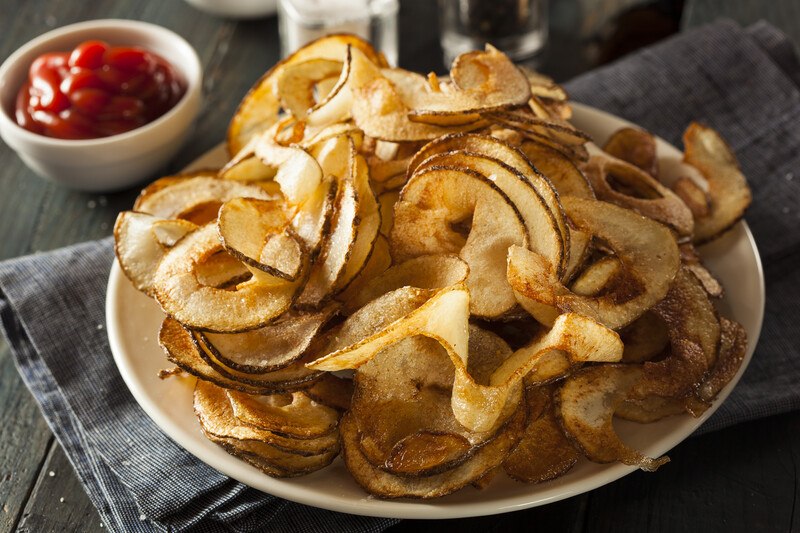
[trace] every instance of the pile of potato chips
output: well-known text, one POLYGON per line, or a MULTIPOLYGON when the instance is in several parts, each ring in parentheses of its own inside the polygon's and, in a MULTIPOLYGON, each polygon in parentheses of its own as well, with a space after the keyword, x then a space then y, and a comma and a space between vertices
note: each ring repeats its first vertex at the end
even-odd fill
POLYGON ((655 138, 644 130, 620 129, 601 150, 569 122, 571 111, 565 91, 547 78, 518 68, 493 47, 458 56, 447 80, 390 67, 369 44, 351 35, 332 35, 309 44, 268 71, 243 100, 229 127, 230 161, 224 168, 162 178, 143 190, 132 211, 120 213, 115 229, 118 262, 135 287, 155 299, 166 313, 159 339, 171 363, 197 377, 193 406, 207 438, 273 477, 297 476, 323 468, 340 453, 357 483, 376 496, 432 498, 472 485, 483 489, 502 470, 518 481, 536 483, 564 475, 582 456, 597 462, 620 462, 653 471, 668 459, 647 457, 623 443, 612 428, 613 415, 644 423, 680 413, 700 415, 735 374, 745 354, 746 340, 742 326, 717 314, 713 300, 722 296, 722 286, 702 264, 694 246, 716 238, 741 218, 750 201, 749 189, 728 146, 713 130, 693 123, 684 135, 686 176, 669 186, 659 181, 655 138))

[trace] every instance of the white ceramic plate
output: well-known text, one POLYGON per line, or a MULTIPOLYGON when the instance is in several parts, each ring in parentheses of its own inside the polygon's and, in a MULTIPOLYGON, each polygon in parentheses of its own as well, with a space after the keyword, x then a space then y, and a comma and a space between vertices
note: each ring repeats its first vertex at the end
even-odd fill
MULTIPOLYGON (((133 288, 116 263, 112 266, 107 295, 107 322, 110 345, 120 372, 136 400, 163 431, 192 454, 216 469, 252 487, 286 499, 322 508, 355 514, 404 518, 453 518, 503 513, 553 502, 600 487, 636 470, 623 464, 599 465, 585 461, 578 464, 566 475, 554 481, 537 485, 525 485, 501 476, 482 492, 468 487, 452 495, 430 501, 383 501, 367 495, 351 478, 339 458, 329 467, 308 476, 287 480, 274 479, 225 452, 202 435, 191 405, 191 386, 187 380, 171 379, 162 381, 157 376, 159 369, 169 366, 157 342, 157 334, 163 316, 157 304, 133 288)), ((617 428, 625 441, 653 457, 663 454, 686 438, 709 417, 730 393, 750 360, 760 332, 764 307, 764 285, 761 264, 753 237, 745 223, 740 223, 722 238, 700 250, 708 267, 720 278, 727 290, 727 296, 719 306, 721 314, 741 322, 747 331, 749 342, 746 359, 733 381, 723 390, 714 406, 698 419, 687 416, 672 417, 653 424, 643 425, 620 421, 617 428)), ((630 124, 605 113, 575 103, 574 123, 601 142, 613 131, 630 124)), ((221 145, 195 162, 195 168, 224 164, 225 154, 221 145)), ((669 162, 681 157, 680 151, 659 140, 659 155, 669 162)))

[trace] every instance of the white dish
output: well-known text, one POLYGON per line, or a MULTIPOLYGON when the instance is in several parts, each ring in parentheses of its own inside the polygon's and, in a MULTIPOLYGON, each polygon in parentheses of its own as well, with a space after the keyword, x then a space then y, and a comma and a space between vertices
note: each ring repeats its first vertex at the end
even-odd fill
POLYGON ((277 0, 185 0, 191 5, 197 9, 215 16, 236 19, 248 19, 264 17, 274 15, 277 10, 277 0))
MULTIPOLYGON (((410 500, 384 501, 369 496, 355 483, 339 458, 327 468, 308 476, 287 480, 274 479, 230 455, 203 436, 192 410, 190 386, 183 380, 171 379, 162 381, 157 376, 158 371, 168 365, 157 341, 157 334, 163 315, 153 301, 135 290, 115 263, 112 267, 107 296, 107 326, 112 351, 121 374, 137 401, 153 420, 172 438, 191 453, 214 468, 252 487, 277 496, 313 506, 347 513, 387 517, 436 519, 476 516, 508 512, 561 500, 607 484, 636 469, 622 464, 602 465, 582 461, 566 475, 554 481, 537 485, 524 485, 501 476, 487 489, 480 491, 468 487, 452 495, 429 501, 410 500)), ((761 329, 765 298, 762 268, 754 240, 746 224, 742 222, 720 239, 701 250, 707 265, 722 281, 729 292, 719 307, 722 314, 743 324, 749 340, 746 358, 742 367, 711 408, 701 417, 675 416, 653 424, 643 425, 620 421, 617 428, 625 441, 652 456, 660 456, 686 438, 712 414, 730 393, 751 359, 761 329)), ((630 123, 605 113, 575 103, 574 123, 601 142, 613 131, 630 123)), ((193 164, 198 168, 223 164, 226 154, 220 145, 193 164)), ((680 151, 659 140, 659 154, 669 158, 680 157, 680 151)))

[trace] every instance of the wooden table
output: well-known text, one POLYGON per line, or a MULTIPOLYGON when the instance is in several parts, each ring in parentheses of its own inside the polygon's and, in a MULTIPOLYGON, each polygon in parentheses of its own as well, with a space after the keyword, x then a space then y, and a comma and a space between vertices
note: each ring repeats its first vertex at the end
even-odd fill
MULTIPOLYGON (((686 441, 670 453, 673 462, 655 474, 636 473, 593 492, 550 505, 506 515, 462 520, 402 522, 394 531, 506 531, 514 529, 564 531, 781 531, 800 530, 798 465, 800 461, 800 412, 746 424, 686 441)), ((178 169, 222 140, 226 125, 239 99, 261 73, 278 59, 278 41, 275 18, 248 22, 222 20, 200 13, 179 0, 144 2, 133 0, 97 0, 90 2, 59 0, 4 0, 0 20, 0 58, 4 58, 28 40, 52 28, 88 19, 116 17, 156 22, 185 36, 199 53, 205 72, 205 104, 193 137, 167 171, 178 169)), ((35 403, 16 372, 7 346, 1 345, 0 354, 0 531, 96 531, 102 528, 97 512, 88 500, 60 446, 55 441, 35 403)), ((92 195, 70 191, 36 178, 4 144, 0 149, 0 260, 109 235, 117 212, 130 206, 137 191, 106 195, 92 195)), ((401 11, 401 66, 421 71, 442 70, 433 2, 404 0, 401 11)), ((546 56, 542 69, 562 80, 590 66, 579 52, 579 44, 569 31, 555 31, 552 39, 559 51, 546 56)), ((741 18, 753 19, 753 11, 779 4, 790 5, 793 0, 749 4, 741 18)), ((800 28, 800 19, 788 20, 790 33, 800 28)), ((708 18, 708 1, 704 10, 694 11, 708 18)))

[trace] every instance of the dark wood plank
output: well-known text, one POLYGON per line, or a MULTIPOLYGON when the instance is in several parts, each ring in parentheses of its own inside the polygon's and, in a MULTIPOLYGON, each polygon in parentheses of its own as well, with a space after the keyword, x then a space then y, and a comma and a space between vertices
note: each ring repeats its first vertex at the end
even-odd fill
POLYGON ((388 531, 392 533, 471 533, 521 531, 549 531, 563 533, 582 533, 585 519, 588 495, 579 496, 540 507, 504 514, 460 519, 438 520, 405 520, 391 527, 388 531))
POLYGON ((590 494, 586 532, 646 531, 651 532, 700 531, 750 532, 796 531, 798 526, 797 508, 800 503, 799 494, 798 460, 800 456, 800 413, 791 413, 737 426, 686 441, 669 454, 672 460, 655 474, 635 473, 590 494))
POLYGON ((50 444, 53 439, 35 403, 15 370, 8 347, 0 340, 0 503, 0 531, 10 531, 17 522, 39 472, 50 444))
POLYGON ((87 532, 104 530, 99 514, 87 497, 66 456, 58 444, 54 443, 49 452, 40 477, 34 487, 29 501, 22 514, 17 530, 21 533, 51 533, 77 531, 87 532))

